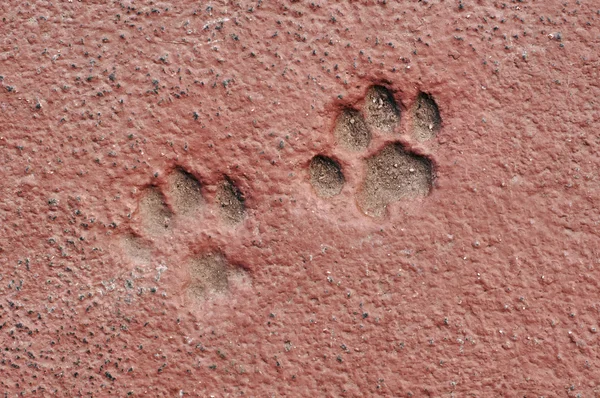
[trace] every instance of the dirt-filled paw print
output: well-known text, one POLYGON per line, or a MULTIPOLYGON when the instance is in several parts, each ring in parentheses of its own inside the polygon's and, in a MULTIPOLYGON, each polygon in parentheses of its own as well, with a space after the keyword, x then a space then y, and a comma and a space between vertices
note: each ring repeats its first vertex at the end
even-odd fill
POLYGON ((333 135, 335 146, 331 151, 334 155, 317 154, 312 159, 309 166, 309 180, 317 195, 324 198, 330 198, 338 194, 343 190, 346 180, 344 173, 347 167, 351 171, 362 175, 362 180, 356 187, 355 197, 357 204, 364 214, 374 217, 380 217, 385 214, 387 206, 393 202, 427 196, 431 191, 435 177, 434 167, 430 157, 422 154, 422 150, 417 151, 412 148, 433 139, 441 129, 442 121, 438 107, 433 97, 426 93, 420 92, 407 111, 409 115, 405 119, 402 104, 397 102, 392 91, 382 85, 370 86, 363 98, 356 104, 348 104, 340 109, 333 127, 333 135), (362 165, 363 170, 352 169, 358 164, 362 165))
MULTIPOLYGON (((135 263, 144 264, 161 261, 152 255, 155 251, 153 245, 158 241, 176 240, 185 235, 195 235, 190 241, 202 240, 202 231, 197 229, 197 220, 204 220, 207 213, 215 215, 216 220, 210 221, 222 224, 226 228, 234 228, 245 220, 246 212, 244 196, 230 176, 224 176, 217 182, 205 187, 193 173, 177 165, 164 178, 139 190, 137 208, 132 217, 132 231, 122 239, 122 246, 126 255, 135 263)), ((182 256, 188 258, 176 266, 176 273, 186 279, 180 284, 186 287, 188 296, 194 299, 204 300, 215 296, 228 294, 233 285, 250 285, 250 278, 245 267, 231 264, 218 249, 209 249, 196 252, 190 248, 190 254, 182 256)), ((198 244, 199 247, 210 247, 210 245, 198 244)))

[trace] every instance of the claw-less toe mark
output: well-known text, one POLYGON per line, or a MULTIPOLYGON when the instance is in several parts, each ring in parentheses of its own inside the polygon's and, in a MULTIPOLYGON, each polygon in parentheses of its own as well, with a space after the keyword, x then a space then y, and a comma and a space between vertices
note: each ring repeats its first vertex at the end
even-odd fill
POLYGON ((407 152, 400 143, 394 143, 386 146, 378 153, 366 159, 367 174, 362 189, 359 195, 359 204, 365 214, 378 217, 383 214, 387 205, 391 202, 401 199, 428 195, 432 185, 433 177, 432 166, 430 160, 422 156, 407 152))
POLYGON ((219 184, 216 195, 216 200, 219 205, 222 219, 228 224, 233 225, 240 223, 244 219, 245 213, 244 197, 240 191, 229 177, 225 176, 224 181, 219 184))
POLYGON ((310 181, 318 196, 326 198, 334 196, 340 193, 343 187, 345 181, 340 167, 338 163, 332 159, 321 155, 317 155, 312 159, 309 167, 310 181))
POLYGON ((435 137, 441 129, 441 119, 438 107, 435 101, 431 95, 424 93, 420 93, 414 105, 413 112, 413 125, 415 138, 421 142, 426 141, 435 137))
POLYGON ((385 133, 392 133, 400 120, 400 110, 396 103, 392 94, 388 89, 382 86, 372 86, 367 92, 363 109, 365 120, 368 126, 376 128, 385 133))
POLYGON ((368 128, 364 118, 360 112, 356 110, 347 108, 342 111, 336 120, 334 134, 337 141, 339 143, 347 149, 355 151, 361 151, 367 148, 371 140, 371 133, 368 128))
POLYGON ((173 214, 166 204, 165 197, 157 186, 149 186, 143 190, 139 205, 139 212, 141 220, 141 225, 144 230, 151 234, 160 234, 168 231, 173 214))
POLYGON ((168 179, 169 191, 173 201, 173 207, 176 213, 186 216, 195 212, 201 208, 204 204, 204 200, 202 196, 200 182, 190 173, 179 167, 178 166, 170 175, 168 179))

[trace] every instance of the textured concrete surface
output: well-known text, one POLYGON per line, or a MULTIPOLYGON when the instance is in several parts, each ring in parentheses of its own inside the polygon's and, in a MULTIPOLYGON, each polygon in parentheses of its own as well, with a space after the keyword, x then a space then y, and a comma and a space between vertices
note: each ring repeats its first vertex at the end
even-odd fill
POLYGON ((591 397, 600 395, 598 193, 600 7, 592 1, 258 1, 3 2, 0 6, 0 193, 0 389, 7 396, 424 396, 591 397), (333 132, 344 111, 357 116, 363 136, 356 145, 333 132), (374 87, 383 87, 390 95, 373 98, 374 87), (332 161, 310 168, 315 155, 332 161))

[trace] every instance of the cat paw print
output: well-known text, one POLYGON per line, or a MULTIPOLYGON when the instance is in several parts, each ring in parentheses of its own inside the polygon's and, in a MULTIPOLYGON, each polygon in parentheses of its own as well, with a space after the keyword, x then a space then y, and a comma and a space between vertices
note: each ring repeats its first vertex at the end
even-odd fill
POLYGON ((431 159, 420 151, 412 148, 422 146, 434 138, 441 129, 442 121, 437 104, 431 95, 422 92, 418 94, 411 107, 404 109, 390 90, 382 86, 376 85, 369 88, 365 96, 356 104, 348 104, 339 111, 333 129, 333 144, 330 155, 318 154, 311 159, 309 166, 309 180, 316 194, 323 198, 330 198, 341 193, 347 182, 343 172, 347 169, 358 174, 360 182, 354 184, 356 203, 363 213, 372 217, 382 217, 390 203, 427 196, 431 191, 435 175, 431 159), (403 135, 401 131, 409 131, 403 135))
MULTIPOLYGON (((223 227, 232 229, 242 223, 246 215, 244 197, 232 179, 225 175, 218 183, 204 186, 194 174, 179 166, 174 169, 163 179, 139 190, 137 208, 132 217, 132 231, 122 239, 122 245, 125 252, 130 259, 139 264, 147 264, 161 261, 161 255, 156 256, 156 242, 161 241, 168 243, 172 238, 176 241, 191 241, 194 247, 210 247, 210 244, 203 244, 200 240, 211 240, 210 235, 203 234, 202 228, 198 229, 198 222, 205 225, 220 223, 223 227)), ((231 264, 221 251, 210 248, 199 252, 185 253, 176 253, 176 258, 184 257, 183 265, 173 264, 175 273, 182 278, 181 284, 190 298, 203 300, 220 295, 228 294, 232 286, 250 285, 250 280, 247 270, 242 266, 231 264)))

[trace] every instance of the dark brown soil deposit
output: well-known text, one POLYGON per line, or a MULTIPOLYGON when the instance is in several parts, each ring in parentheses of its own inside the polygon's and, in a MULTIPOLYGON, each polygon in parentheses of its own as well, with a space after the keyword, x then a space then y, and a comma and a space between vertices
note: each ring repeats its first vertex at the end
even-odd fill
POLYGON ((0 193, 0 390, 7 396, 126 396, 487 397, 600 397, 599 320, 600 315, 599 174, 600 117, 599 4, 593 1, 260 1, 129 1, 117 2, 3 2, 0 6, 0 193))

